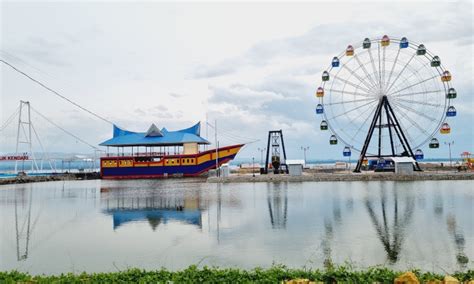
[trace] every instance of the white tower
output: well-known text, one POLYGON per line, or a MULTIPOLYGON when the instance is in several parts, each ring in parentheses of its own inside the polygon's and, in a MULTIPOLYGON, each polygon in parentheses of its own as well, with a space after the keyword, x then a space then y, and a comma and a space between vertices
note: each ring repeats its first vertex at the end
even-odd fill
MULTIPOLYGON (((34 168, 38 169, 32 150, 32 131, 31 116, 30 103, 26 101, 20 101, 19 115, 18 122, 17 131, 16 148, 15 153, 18 157, 20 148, 20 144, 25 144, 29 155, 32 157, 31 170, 34 170, 34 168)), ((17 172, 18 160, 15 163, 15 172, 17 172)))

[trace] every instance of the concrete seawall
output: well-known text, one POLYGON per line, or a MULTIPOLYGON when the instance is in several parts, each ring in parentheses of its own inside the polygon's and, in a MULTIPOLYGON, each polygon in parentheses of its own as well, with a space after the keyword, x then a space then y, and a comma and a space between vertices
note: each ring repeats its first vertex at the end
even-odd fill
POLYGON ((59 174, 43 176, 19 176, 10 178, 6 178, 0 179, 0 185, 11 184, 20 184, 24 183, 43 182, 53 181, 68 180, 85 180, 96 179, 100 178, 99 173, 72 173, 68 174, 59 174))
POLYGON ((321 182, 354 181, 411 181, 434 180, 474 180, 474 172, 461 173, 455 172, 433 173, 423 172, 410 175, 400 175, 392 173, 364 173, 360 174, 352 173, 312 173, 310 174, 306 173, 301 176, 277 175, 270 174, 268 175, 257 175, 254 177, 251 175, 231 175, 227 177, 210 177, 206 180, 211 183, 227 183, 250 182, 304 182, 308 181, 317 182, 321 182))

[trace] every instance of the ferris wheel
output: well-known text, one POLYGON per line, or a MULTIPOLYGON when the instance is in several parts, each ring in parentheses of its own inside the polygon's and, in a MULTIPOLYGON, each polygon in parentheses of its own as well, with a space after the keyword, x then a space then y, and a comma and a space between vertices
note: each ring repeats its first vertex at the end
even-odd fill
MULTIPOLYGON (((321 117, 320 130, 330 132, 330 145, 344 144, 344 156, 350 155, 351 149, 361 153, 355 171, 359 172, 364 159, 372 157, 377 158, 404 156, 412 157, 415 161, 424 157, 421 147, 428 143, 430 148, 439 148, 438 134, 449 134, 451 130, 449 119, 456 116, 456 110, 452 103, 457 94, 451 83, 451 74, 442 65, 440 57, 429 51, 424 45, 410 41, 405 37, 398 39, 385 35, 379 39, 364 39, 359 45, 349 45, 344 52, 333 58, 329 67, 322 74, 322 80, 315 94, 319 101, 314 112, 321 117)), ((414 169, 421 170, 417 162, 414 169)))

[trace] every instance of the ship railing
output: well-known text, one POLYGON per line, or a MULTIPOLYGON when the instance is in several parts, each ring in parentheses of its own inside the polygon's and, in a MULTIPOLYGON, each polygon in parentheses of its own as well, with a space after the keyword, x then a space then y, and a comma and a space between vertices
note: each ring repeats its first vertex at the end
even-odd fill
POLYGON ((179 153, 155 152, 142 152, 134 153, 128 152, 130 153, 125 152, 123 153, 118 153, 120 154, 114 153, 108 153, 107 152, 106 157, 155 157, 159 156, 174 155, 179 153))

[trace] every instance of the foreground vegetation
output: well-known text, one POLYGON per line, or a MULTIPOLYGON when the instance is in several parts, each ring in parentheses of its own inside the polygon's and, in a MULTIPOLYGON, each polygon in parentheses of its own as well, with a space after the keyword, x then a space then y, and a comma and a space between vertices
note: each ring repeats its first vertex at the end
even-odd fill
MULTIPOLYGON (((341 267, 322 270, 291 269, 284 266, 276 266, 266 269, 257 268, 252 270, 244 270, 232 268, 215 268, 190 266, 189 268, 179 271, 170 271, 166 269, 147 271, 139 269, 131 269, 119 272, 103 273, 62 274, 50 276, 46 275, 32 276, 26 273, 16 271, 6 272, 0 272, 0 283, 87 283, 108 282, 173 283, 246 283, 250 282, 269 283, 279 283, 293 279, 306 279, 317 282, 332 283, 393 283, 396 277, 400 276, 402 272, 394 271, 387 268, 370 268, 362 271, 358 271, 345 267, 341 267)), ((442 283, 435 280, 443 280, 445 276, 428 272, 415 271, 414 273, 421 282, 442 283)), ((466 272, 459 272, 452 275, 460 281, 466 283, 474 278, 474 269, 466 272)))

